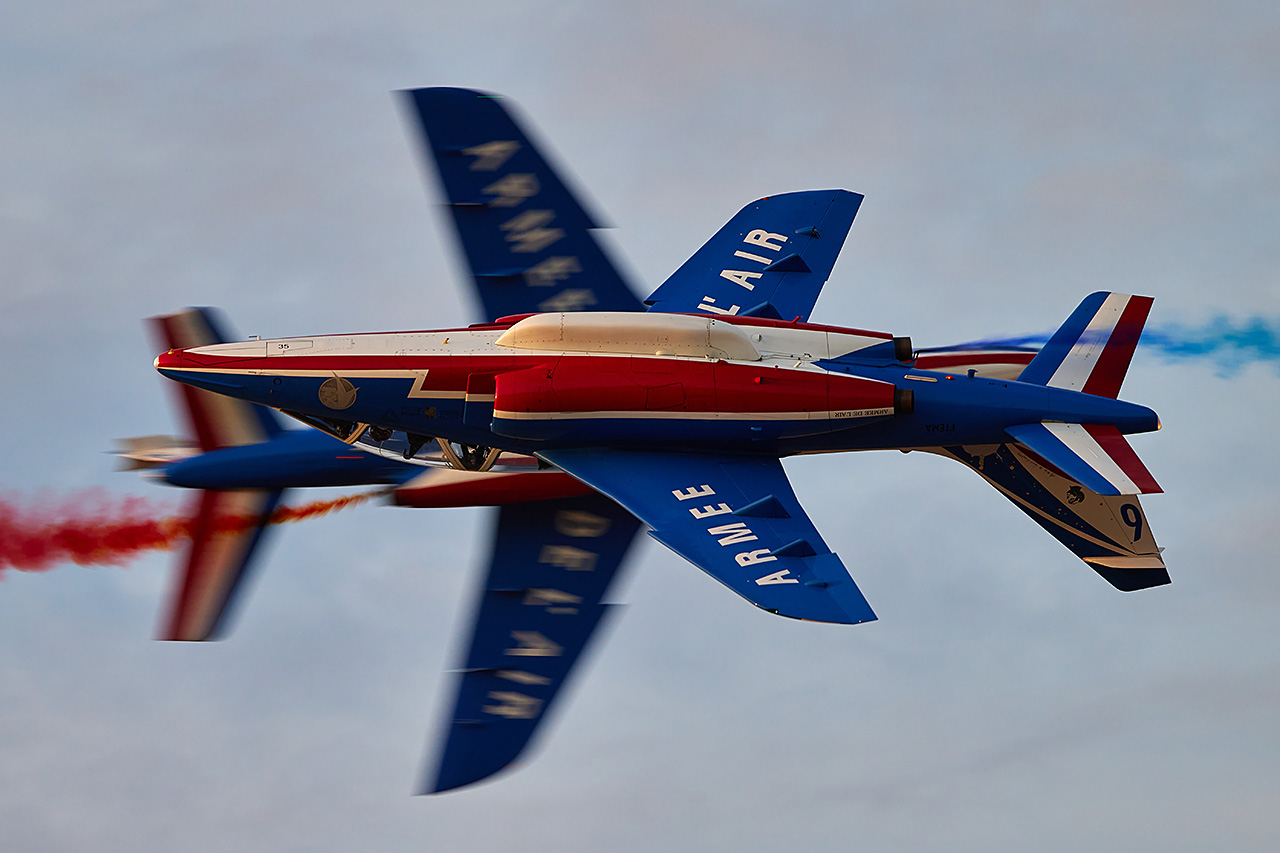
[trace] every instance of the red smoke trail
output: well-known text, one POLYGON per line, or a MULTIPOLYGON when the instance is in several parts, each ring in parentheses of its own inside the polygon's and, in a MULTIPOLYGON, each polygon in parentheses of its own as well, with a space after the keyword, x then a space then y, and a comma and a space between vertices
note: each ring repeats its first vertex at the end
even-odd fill
MULTIPOLYGON (((64 500, 56 506, 37 506, 23 511, 12 500, 0 499, 0 579, 7 568, 33 572, 48 570, 63 562, 73 562, 80 565, 120 565, 146 551, 171 549, 191 535, 196 518, 182 515, 164 516, 173 509, 157 507, 143 499, 130 496, 113 500, 101 492, 91 491, 64 500)), ((383 492, 373 491, 299 506, 279 506, 273 514, 270 524, 295 522, 363 503, 383 492)), ((218 529, 223 532, 243 531, 254 526, 256 519, 252 516, 226 516, 219 520, 218 529)))

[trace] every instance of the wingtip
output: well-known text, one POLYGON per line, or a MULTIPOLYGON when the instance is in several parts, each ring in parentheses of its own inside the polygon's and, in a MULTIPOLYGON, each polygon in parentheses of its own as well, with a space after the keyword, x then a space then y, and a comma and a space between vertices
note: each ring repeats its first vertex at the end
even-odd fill
POLYGON ((442 765, 430 780, 424 779, 414 796, 432 796, 472 787, 490 781, 500 774, 517 766, 517 762, 509 762, 496 769, 485 772, 481 775, 458 773, 455 767, 452 772, 448 767, 442 765))

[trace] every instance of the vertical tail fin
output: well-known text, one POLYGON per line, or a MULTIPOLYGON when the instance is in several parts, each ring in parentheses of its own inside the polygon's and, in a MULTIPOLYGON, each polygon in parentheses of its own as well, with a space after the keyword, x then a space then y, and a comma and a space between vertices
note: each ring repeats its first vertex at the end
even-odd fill
MULTIPOLYGON (((159 639, 191 641, 214 639, 226 633, 232 607, 249 574, 258 549, 268 534, 268 524, 283 492, 262 490, 224 491, 203 490, 190 546, 175 577, 159 634, 159 639), (252 518, 253 526, 228 528, 228 522, 252 518)), ((189 435, 195 439, 203 452, 264 442, 284 431, 277 415, 265 407, 177 383, 165 383, 176 388, 189 435)), ((227 342, 231 339, 221 318, 211 308, 195 308, 150 319, 149 326, 156 345, 173 349, 227 342)))
POLYGON ((239 592, 243 590, 256 553, 269 531, 268 524, 281 498, 282 491, 222 491, 204 490, 201 494, 198 513, 192 532, 192 539, 181 570, 174 579, 158 639, 181 641, 202 641, 221 638, 227 632, 230 616, 239 592), (251 526, 239 524, 248 518, 254 522, 251 526))
POLYGON ((1096 292, 1087 296, 1021 374, 1020 381, 1068 389, 1113 398, 1117 397, 1153 301, 1151 297, 1104 292, 1096 292))

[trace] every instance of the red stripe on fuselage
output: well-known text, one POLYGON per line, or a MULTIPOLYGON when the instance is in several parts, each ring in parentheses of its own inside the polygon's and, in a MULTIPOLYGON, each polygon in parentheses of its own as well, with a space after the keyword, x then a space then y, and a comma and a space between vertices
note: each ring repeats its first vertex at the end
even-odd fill
POLYGON ((567 474, 551 471, 491 474, 471 480, 418 487, 401 487, 393 493, 394 503, 399 506, 430 508, 494 506, 571 497, 592 493, 591 488, 567 474))
POLYGON ((893 383, 827 372, 708 360, 624 355, 546 354, 285 356, 235 359, 234 367, 226 358, 187 353, 161 357, 160 367, 222 369, 284 375, 300 371, 343 375, 357 379, 360 371, 425 371, 420 394, 498 393, 498 409, 517 412, 678 411, 723 413, 818 412, 887 408, 893 405, 893 383), (488 380, 476 376, 496 376, 496 388, 488 380))
POLYGON ((726 362, 632 357, 612 359, 564 355, 554 365, 498 375, 495 408, 508 412, 541 413, 600 412, 795 413, 892 408, 895 387, 890 383, 818 371, 775 368, 726 362))

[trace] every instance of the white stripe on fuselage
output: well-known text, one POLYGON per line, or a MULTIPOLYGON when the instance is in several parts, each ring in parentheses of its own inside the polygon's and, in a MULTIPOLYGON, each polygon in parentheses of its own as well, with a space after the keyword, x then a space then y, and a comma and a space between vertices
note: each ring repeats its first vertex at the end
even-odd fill
MULTIPOLYGON (((496 341, 507 329, 433 331, 429 332, 379 333, 277 339, 205 346, 191 349, 192 354, 261 357, 268 359, 271 368, 248 371, 231 367, 215 372, 307 376, 332 376, 334 371, 291 371, 283 367, 294 358, 360 356, 392 356, 404 359, 410 364, 417 357, 463 355, 480 357, 492 355, 553 355, 552 351, 531 350, 497 345, 496 341)), ((762 358, 755 364, 785 364, 803 369, 810 368, 813 361, 841 356, 888 343, 888 338, 831 331, 762 326, 738 326, 739 330, 749 339, 762 358)), ((564 350, 562 355, 625 358, 673 358, 652 352, 631 353, 564 350)), ((410 374, 384 371, 362 373, 342 370, 342 375, 405 376, 410 374)), ((676 360, 701 360, 675 356, 676 360)))

